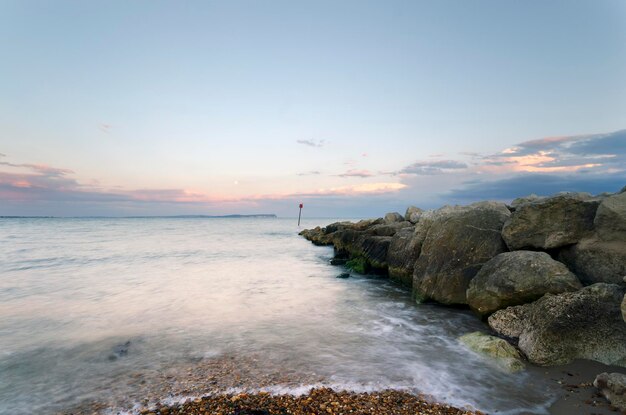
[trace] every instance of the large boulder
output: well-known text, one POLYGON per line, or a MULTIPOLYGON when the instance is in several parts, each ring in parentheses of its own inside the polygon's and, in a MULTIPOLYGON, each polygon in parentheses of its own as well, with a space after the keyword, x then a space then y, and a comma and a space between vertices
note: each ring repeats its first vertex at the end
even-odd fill
POLYGON ((390 279, 410 288, 412 285, 414 266, 415 262, 419 256, 421 249, 421 242, 415 236, 415 227, 407 227, 400 230, 392 237, 387 255, 388 272, 390 279))
POLYGON ((565 193, 544 199, 540 199, 534 202, 520 204, 513 213, 502 229, 502 236, 510 250, 516 250, 528 248, 543 249, 543 250, 557 248, 577 242, 592 231, 594 220, 600 201, 587 194, 573 193, 565 193))
POLYGON ((505 340, 497 337, 478 332, 474 332, 463 335, 458 340, 471 350, 481 355, 491 359, 501 368, 508 372, 515 372, 525 369, 523 358, 517 349, 505 340))
POLYGON ((414 224, 418 222, 423 212, 423 210, 419 208, 414 206, 411 206, 407 208, 404 219, 405 218, 406 221, 409 221, 414 224))
POLYGON ((511 307, 497 311, 487 319, 491 328, 501 335, 518 340, 518 346, 531 362, 541 365, 556 365, 565 364, 575 359, 585 359, 594 360, 607 364, 614 364, 626 366, 626 328, 620 310, 620 303, 626 291, 626 287, 614 284, 598 283, 574 292, 561 293, 557 295, 547 294, 534 303, 511 307))
POLYGON ((600 391, 611 404, 622 411, 626 411, 626 374, 618 373, 612 373, 610 374, 605 372, 597 376, 593 383, 596 388, 600 389, 600 391))
POLYGON ((510 204, 510 205, 513 209, 517 209, 518 208, 522 205, 539 201, 544 199, 547 198, 543 196, 539 196, 535 194, 532 194, 527 196, 514 199, 510 204))
POLYGON ((390 212, 392 213, 387 213, 384 218, 384 222, 387 223, 401 222, 405 220, 403 216, 400 213, 396 212, 390 212))
POLYGON ((579 278, 583 283, 587 285, 599 282, 616 283, 616 284, 623 283, 623 278, 626 274, 626 240, 620 241, 603 241, 598 236, 593 236, 585 239, 574 245, 562 249, 559 253, 558 259, 569 267, 579 278))
POLYGON ((447 206, 422 216, 416 227, 415 235, 418 243, 423 239, 421 252, 414 266, 413 283, 413 292, 418 301, 432 300, 445 304, 467 304, 466 293, 469 283, 479 270, 483 264, 506 249, 500 234, 503 224, 511 215, 505 204, 494 202, 481 202, 463 207, 459 206, 451 207, 447 206))
POLYGON ((616 241, 626 245, 626 193, 620 193, 604 198, 597 209, 594 221, 594 225, 599 238, 604 241, 616 241))
POLYGON ((394 222, 387 224, 380 224, 374 225, 369 228, 365 231, 368 234, 376 236, 393 236, 401 229, 409 227, 413 228, 412 224, 407 221, 402 221, 400 222, 394 222))
POLYGON ((385 236, 369 236, 369 235, 361 238, 357 247, 357 252, 356 257, 361 256, 367 261, 368 270, 372 270, 376 272, 387 272, 387 263, 386 261, 388 249, 391 241, 391 237, 385 236))
MULTIPOLYGON (((626 295, 625 295, 622 301, 621 306, 621 310, 622 316, 624 320, 625 323, 626 321, 626 295)), ((626 277, 625 278, 626 280, 626 277)))
POLYGON ((575 275, 570 272, 564 264, 554 260, 547 253, 530 251, 503 252, 487 262, 472 280, 467 291, 467 300, 470 307, 482 317, 509 306, 524 304, 537 300, 547 293, 556 294, 581 289, 582 285, 575 275))

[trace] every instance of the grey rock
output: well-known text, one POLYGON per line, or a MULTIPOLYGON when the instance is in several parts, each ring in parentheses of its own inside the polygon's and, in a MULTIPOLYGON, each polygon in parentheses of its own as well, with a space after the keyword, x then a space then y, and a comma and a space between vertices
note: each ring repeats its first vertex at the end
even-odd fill
POLYGON ((502 235, 510 250, 516 250, 528 248, 543 249, 552 249, 575 243, 592 232, 596 211, 601 201, 586 194, 572 193, 565 193, 552 197, 521 205, 514 211, 502 230, 502 235))
POLYGON ((614 284, 598 283, 574 292, 562 293, 557 295, 547 294, 534 303, 511 307, 493 313, 488 319, 489 326, 501 335, 518 340, 518 346, 531 362, 540 365, 556 365, 565 364, 575 359, 585 359, 594 360, 607 364, 626 365, 626 328, 620 310, 620 303, 626 291, 626 287, 614 284))
POLYGON ((415 227, 408 227, 399 230, 392 238, 390 244, 387 255, 388 271, 390 279, 410 288, 412 286, 414 265, 421 251, 421 243, 415 235, 415 227))
POLYGON ((402 221, 400 222, 395 222, 387 224, 382 224, 374 225, 369 228, 365 231, 369 234, 376 236, 392 236, 396 234, 399 230, 404 228, 411 227, 412 229, 412 224, 407 221, 402 221))
POLYGON ((396 212, 390 212, 392 213, 387 213, 384 218, 384 222, 388 224, 391 223, 397 222, 401 222, 405 220, 403 216, 400 213, 396 212))
POLYGON ((597 376, 593 382, 594 386, 600 390, 600 391, 611 404, 622 411, 626 411, 626 374, 618 373, 612 373, 610 374, 605 372, 597 376))
POLYGON ((418 222, 423 212, 423 210, 419 208, 414 206, 411 206, 407 208, 405 215, 405 220, 410 222, 414 224, 418 222))
POLYGON ((498 254, 505 251, 506 247, 500 235, 501 228, 511 214, 505 204, 494 202, 480 202, 465 207, 457 206, 453 207, 447 206, 423 215, 416 227, 415 235, 416 243, 422 243, 421 252, 414 266, 413 283, 413 292, 417 301, 433 300, 445 304, 467 304, 466 293, 469 283, 479 270, 483 264, 498 254))
POLYGON ((360 249, 360 254, 367 260, 370 267, 374 268, 374 270, 383 272, 387 271, 387 263, 386 261, 388 249, 391 241, 391 237, 377 236, 367 236, 359 241, 358 249, 360 249))
POLYGON ((583 283, 587 285, 599 282, 615 283, 618 284, 623 283, 623 276, 626 275, 626 241, 604 241, 595 235, 591 237, 582 239, 579 243, 562 249, 559 253, 558 259, 567 265, 570 270, 576 274, 583 283))
POLYGON ((511 203, 510 206, 516 209, 522 205, 529 203, 540 201, 546 199, 546 197, 544 196, 539 196, 535 194, 532 194, 527 196, 514 199, 511 203))
POLYGON ((621 306, 621 311, 624 322, 626 322, 626 295, 625 295, 622 301, 621 306))
POLYGON ((470 307, 481 316, 485 316, 505 307, 528 303, 537 300, 547 293, 556 294, 581 289, 582 285, 575 275, 570 272, 564 264, 554 260, 547 253, 530 251, 516 251, 502 253, 485 263, 476 276, 470 283, 467 292, 467 300, 470 307))
POLYGON ((517 372, 525 369, 522 356, 516 348, 503 339, 479 332, 474 332, 461 336, 458 340, 471 350, 481 355, 491 359, 501 368, 508 372, 517 372))
POLYGON ((351 276, 350 273, 344 272, 346 273, 342 273, 336 276, 336 278, 341 279, 346 279, 350 277, 351 276))
POLYGON ((626 193, 619 193, 603 199, 597 210, 594 221, 596 232, 600 239, 604 241, 616 241, 626 245, 626 193))

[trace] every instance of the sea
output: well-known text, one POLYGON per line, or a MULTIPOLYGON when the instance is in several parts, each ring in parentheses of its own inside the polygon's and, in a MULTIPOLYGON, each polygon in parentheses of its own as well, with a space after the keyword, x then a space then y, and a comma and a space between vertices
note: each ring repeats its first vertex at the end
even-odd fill
POLYGON ((492 413, 547 413, 557 387, 538 368, 512 374, 463 347, 457 338, 472 331, 488 331, 488 327, 467 310, 415 303, 407 290, 377 275, 353 275, 345 280, 336 277, 346 269, 328 264, 333 255, 332 247, 316 247, 297 234, 300 230, 330 223, 337 219, 304 219, 299 228, 294 218, 8 218, 0 219, 0 415, 78 413, 129 414, 156 402, 175 402, 208 393, 264 390, 274 393, 303 393, 315 386, 363 392, 394 388, 426 395, 435 400, 492 413))

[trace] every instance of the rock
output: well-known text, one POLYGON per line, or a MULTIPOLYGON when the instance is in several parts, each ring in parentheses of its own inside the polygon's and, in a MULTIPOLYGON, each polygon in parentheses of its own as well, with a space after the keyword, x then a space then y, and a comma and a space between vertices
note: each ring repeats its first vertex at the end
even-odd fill
POLYGON ((391 223, 397 222, 401 222, 405 220, 403 216, 400 213, 396 212, 390 212, 392 213, 387 213, 384 218, 384 222, 388 224, 391 223))
POLYGON ((516 250, 528 248, 542 249, 546 250, 576 243, 581 239, 591 233, 596 212, 601 201, 591 198, 588 194, 566 193, 529 203, 522 204, 517 207, 502 229, 502 236, 510 250, 516 250))
POLYGON ((541 196, 537 196, 536 194, 532 194, 524 197, 520 197, 513 200, 510 205, 512 208, 516 209, 522 205, 529 203, 540 201, 545 199, 547 197, 541 196))
POLYGON ((445 304, 467 304, 466 293, 469 283, 479 270, 483 264, 498 254, 507 250, 500 234, 501 228, 511 214, 505 204, 494 202, 483 202, 464 207, 457 206, 453 207, 447 206, 424 215, 416 226, 415 243, 422 243, 421 251, 415 263, 413 278, 413 292, 418 301, 432 300, 445 304))
MULTIPOLYGON (((625 295, 622 301, 621 306, 621 311, 624 322, 626 322, 626 295, 625 295)), ((626 280, 626 277, 625 278, 626 280)))
POLYGON ((130 347, 131 345, 131 341, 129 340, 125 342, 126 343, 116 345, 113 349, 112 353, 108 356, 108 359, 112 361, 116 360, 127 355, 130 347))
POLYGON ((622 241, 603 241, 598 236, 594 236, 583 239, 577 244, 564 248, 559 251, 558 258, 561 262, 565 263, 571 271, 575 273, 583 284, 587 285, 599 282, 603 282, 619 284, 623 283, 623 276, 626 275, 626 242, 622 241))
POLYGON ((487 262, 470 282, 467 292, 467 301, 470 307, 480 316, 484 316, 509 306, 524 304, 537 300, 547 293, 556 294, 581 289, 582 285, 575 275, 570 272, 564 264, 554 260, 547 253, 530 251, 503 252, 487 262))
POLYGON ((557 295, 547 294, 534 303, 511 307, 497 311, 488 318, 488 323, 498 334, 518 340, 518 346, 531 362, 541 365, 556 365, 565 364, 575 359, 588 359, 610 364, 626 365, 626 328, 620 310, 620 303, 626 291, 626 287, 614 284, 598 283, 574 292, 561 293, 557 295))
POLYGON ((473 351, 487 357, 494 359, 498 366, 509 372, 517 372, 525 369, 522 356, 516 348, 503 339, 479 332, 474 332, 461 336, 459 339, 463 344, 473 351))
MULTIPOLYGON (((314 244, 318 244, 318 241, 324 234, 321 227, 317 226, 319 227, 317 227, 313 229, 306 229, 300 232, 299 235, 314 243, 314 244)), ((329 242, 330 244, 330 239, 329 242)))
POLYGON ((330 260, 330 264, 333 265, 345 265, 348 260, 347 258, 339 258, 335 257, 330 260))
POLYGON ((388 224, 380 224, 372 226, 365 231, 367 233, 376 236, 393 236, 401 229, 409 227, 413 227, 411 223, 407 221, 403 221, 399 222, 395 222, 388 224))
POLYGON ((360 242, 359 247, 361 250, 361 254, 368 262, 369 266, 373 268, 377 271, 386 272, 387 270, 387 263, 386 261, 388 249, 391 241, 391 237, 375 236, 366 236, 360 242))
POLYGON ((375 225, 381 224, 385 222, 383 218, 378 218, 376 219, 368 219, 362 220, 351 226, 356 230, 363 231, 375 225))
POLYGON ((611 404, 622 411, 626 411, 626 374, 618 373, 612 373, 610 374, 605 372, 597 376, 593 383, 596 388, 600 389, 600 391, 611 404))
POLYGON ((400 230, 392 237, 388 251, 387 256, 388 271, 390 279, 410 288, 412 287, 414 266, 415 262, 419 256, 421 249, 421 243, 415 235, 415 227, 408 227, 400 230))
POLYGON ((418 222, 423 212, 423 210, 419 208, 414 206, 411 206, 407 208, 407 209, 404 217, 406 221, 408 221, 414 224, 418 222))
POLYGON ((350 273, 342 273, 338 275, 337 274, 336 278, 345 279, 349 278, 351 276, 350 273))
POLYGON ((596 232, 600 239, 604 241, 613 241, 620 242, 626 246, 626 193, 620 193, 604 198, 597 209, 594 221, 596 232))

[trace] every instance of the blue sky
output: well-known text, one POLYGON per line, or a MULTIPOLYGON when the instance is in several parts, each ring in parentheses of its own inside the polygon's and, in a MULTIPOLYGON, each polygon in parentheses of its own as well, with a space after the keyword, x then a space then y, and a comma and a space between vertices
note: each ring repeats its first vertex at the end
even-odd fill
POLYGON ((626 184, 626 1, 457 1, 333 2, 207 2, 161 2, 5 1, 0 4, 0 185, 0 215, 60 215, 211 214, 269 212, 291 216, 301 200, 311 216, 376 216, 412 204, 427 207, 492 198, 504 201, 529 192, 543 194, 560 190, 615 191, 626 184))

